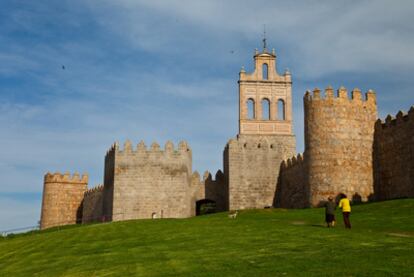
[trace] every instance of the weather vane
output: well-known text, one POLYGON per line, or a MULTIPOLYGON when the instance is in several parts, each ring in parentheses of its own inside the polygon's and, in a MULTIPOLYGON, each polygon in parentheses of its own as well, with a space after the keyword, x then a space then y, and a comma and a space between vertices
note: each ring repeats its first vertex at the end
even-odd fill
POLYGON ((267 48, 266 43, 266 25, 265 24, 263 25, 264 27, 263 42, 263 49, 265 50, 267 48))

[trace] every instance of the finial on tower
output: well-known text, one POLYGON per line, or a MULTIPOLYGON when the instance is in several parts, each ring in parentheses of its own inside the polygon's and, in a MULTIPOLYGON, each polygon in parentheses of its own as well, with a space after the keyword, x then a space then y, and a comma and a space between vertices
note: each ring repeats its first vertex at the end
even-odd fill
POLYGON ((264 29, 263 38, 262 42, 263 40, 263 52, 267 52, 266 37, 266 26, 264 23, 264 29))

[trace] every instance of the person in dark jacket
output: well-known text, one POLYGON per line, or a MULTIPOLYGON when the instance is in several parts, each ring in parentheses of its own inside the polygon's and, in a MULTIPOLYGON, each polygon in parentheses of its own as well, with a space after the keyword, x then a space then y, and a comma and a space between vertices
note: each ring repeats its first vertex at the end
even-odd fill
POLYGON ((335 225, 335 215, 336 203, 334 202, 332 197, 329 197, 327 202, 325 204, 325 220, 328 228, 330 227, 334 227, 335 225))

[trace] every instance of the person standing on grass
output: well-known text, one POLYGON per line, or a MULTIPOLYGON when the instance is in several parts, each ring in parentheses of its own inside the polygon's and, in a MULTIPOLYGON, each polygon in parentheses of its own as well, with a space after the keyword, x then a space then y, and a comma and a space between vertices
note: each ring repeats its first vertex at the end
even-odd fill
POLYGON ((334 227, 335 223, 335 213, 336 205, 331 196, 327 198, 329 199, 328 200, 325 204, 325 220, 327 224, 327 227, 334 227))
POLYGON ((350 201, 349 200, 345 194, 341 193, 340 196, 339 208, 342 208, 342 212, 345 226, 345 228, 351 229, 351 225, 349 217, 350 217, 351 209, 350 201))

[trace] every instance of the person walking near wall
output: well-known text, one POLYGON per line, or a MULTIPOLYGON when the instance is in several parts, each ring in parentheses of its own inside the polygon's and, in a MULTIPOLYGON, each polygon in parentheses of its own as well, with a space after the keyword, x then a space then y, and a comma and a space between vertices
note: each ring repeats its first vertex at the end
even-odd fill
POLYGON ((327 202, 325 204, 325 220, 327 224, 327 227, 334 227, 335 223, 335 213, 336 205, 332 197, 329 197, 327 202))
POLYGON ((341 193, 340 196, 339 208, 342 208, 342 212, 345 226, 345 228, 351 229, 350 217, 351 209, 350 201, 349 200, 345 194, 341 193))

